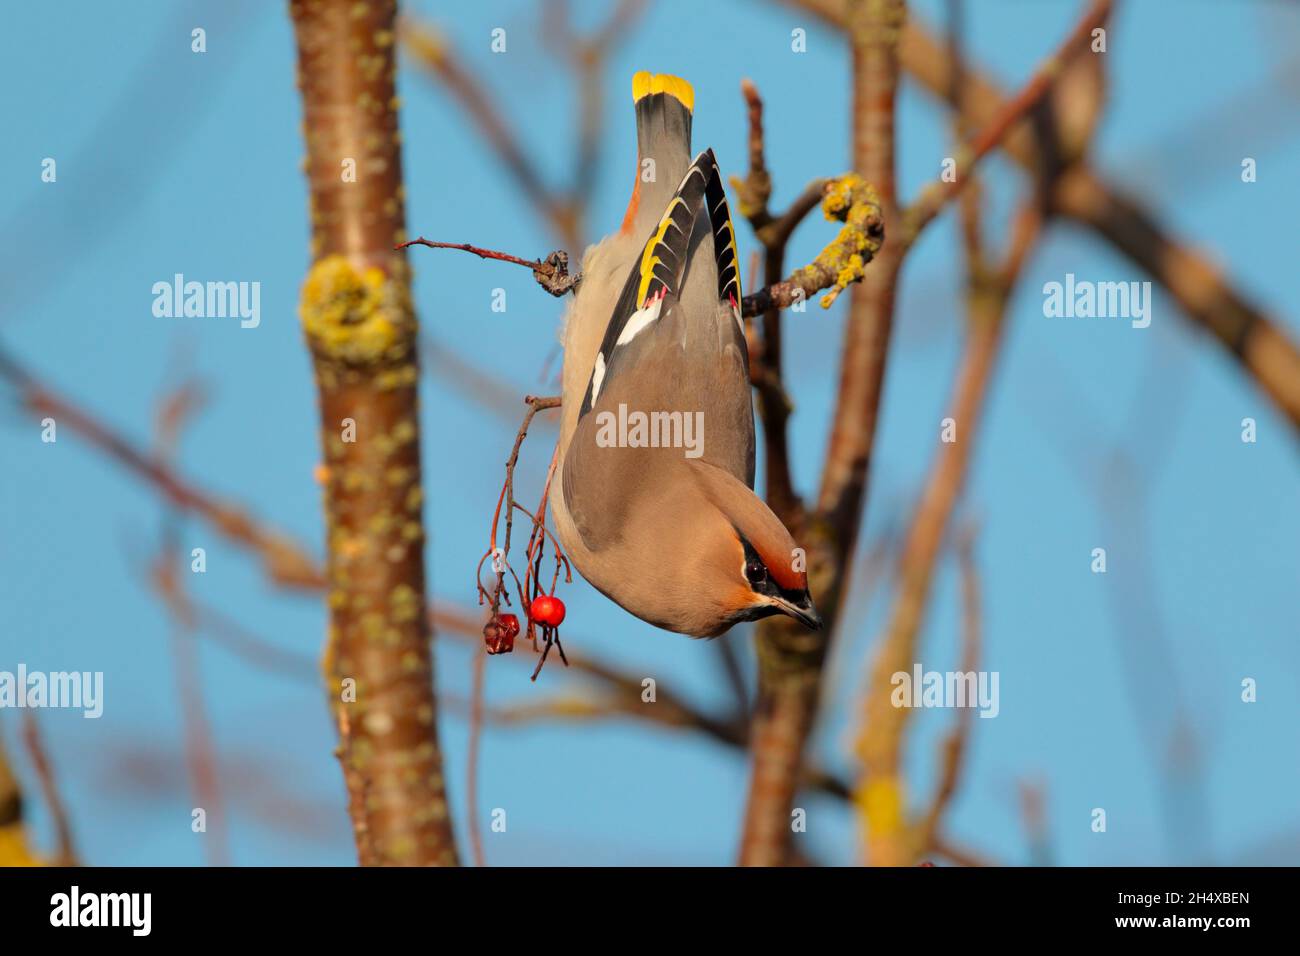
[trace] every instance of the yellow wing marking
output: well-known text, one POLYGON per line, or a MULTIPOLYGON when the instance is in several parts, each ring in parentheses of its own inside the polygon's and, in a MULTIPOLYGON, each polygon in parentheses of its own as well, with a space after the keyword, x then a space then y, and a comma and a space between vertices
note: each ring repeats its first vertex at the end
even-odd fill
POLYGON ((667 208, 655 233, 647 243, 642 253, 640 268, 640 281, 635 307, 640 308, 644 305, 649 286, 653 278, 654 266, 662 261, 655 253, 656 247, 662 242, 668 228, 672 223, 672 214, 677 206, 684 205, 684 201, 679 197, 674 197, 667 208))

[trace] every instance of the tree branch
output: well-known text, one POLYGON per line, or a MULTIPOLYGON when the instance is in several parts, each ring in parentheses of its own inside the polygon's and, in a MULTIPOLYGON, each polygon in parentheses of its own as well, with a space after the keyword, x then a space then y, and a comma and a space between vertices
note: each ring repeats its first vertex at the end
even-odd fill
MULTIPOLYGON (((692 731, 743 752, 747 748, 748 730, 741 721, 718 717, 701 710, 662 685, 657 686, 655 703, 642 701, 642 678, 622 672, 610 665, 589 656, 570 654, 568 671, 588 677, 596 689, 594 697, 564 695, 547 700, 484 710, 484 719, 506 725, 521 725, 538 720, 588 720, 623 716, 671 729, 692 731)), ((439 603, 430 611, 430 621, 436 630, 476 649, 479 645, 481 626, 476 616, 453 606, 439 603)), ((846 801, 852 792, 845 781, 822 769, 810 766, 801 776, 803 786, 846 801)), ((444 695, 443 700, 468 712, 473 702, 444 695)))
MULTIPOLYGON (((812 263, 742 299, 742 316, 752 317, 772 308, 788 308, 802 303, 816 293, 828 290, 819 303, 827 309, 846 287, 861 280, 866 266, 875 257, 883 242, 883 225, 879 203, 873 189, 861 177, 850 174, 822 184, 819 200, 827 219, 844 223, 836 238, 821 251, 812 263)), ((567 273, 568 253, 561 250, 553 252, 544 260, 531 260, 503 252, 465 244, 434 241, 421 237, 398 244, 399 249, 412 245, 467 251, 480 257, 523 266, 531 269, 538 284, 552 295, 559 296, 576 289, 583 277, 567 273)), ((792 216, 780 226, 792 230, 797 220, 792 216)), ((801 200, 801 207, 808 203, 810 198, 801 200)))
POLYGON ((445 36, 432 25, 416 23, 404 17, 400 24, 400 36, 405 50, 452 95, 512 176, 528 200, 553 229, 566 247, 579 248, 581 244, 576 212, 572 205, 556 195, 547 185, 482 83, 462 64, 445 36))
MULTIPOLYGON (((782 865, 790 861, 790 814, 796 794, 805 745, 815 721, 820 693, 821 670, 838 613, 847 560, 856 539, 867 452, 870 447, 888 337, 899 257, 888 240, 876 250, 873 266, 853 289, 841 363, 840 384, 817 512, 794 534, 806 551, 810 586, 826 621, 825 631, 809 632, 787 618, 766 618, 756 628, 756 649, 760 665, 759 694, 752 731, 753 765, 741 842, 741 865, 782 865)), ((894 99, 897 83, 897 36, 906 12, 902 0, 868 0, 846 8, 853 19, 853 168, 862 181, 872 183, 875 211, 888 235, 895 216, 894 155, 894 99)))
MULTIPOLYGON (((767 503, 788 528, 796 528, 802 524, 803 505, 794 491, 789 462, 788 421, 793 408, 783 381, 782 328, 780 309, 775 301, 763 303, 756 348, 751 348, 751 376, 757 396, 763 430, 764 466, 767 503)), ((763 282, 767 286, 780 282, 785 270, 786 244, 797 222, 819 203, 825 187, 824 181, 817 182, 810 201, 797 202, 782 218, 787 227, 777 230, 768 229, 776 220, 767 208, 773 184, 765 162, 763 102, 753 82, 745 79, 740 86, 748 108, 749 132, 749 170, 744 180, 733 176, 731 183, 739 199, 738 209, 748 220, 762 246, 763 282)))
MULTIPOLYGON (((939 783, 926 812, 915 826, 916 832, 914 843, 918 854, 936 851, 942 818, 956 792, 967 749, 974 716, 973 708, 967 707, 959 710, 954 726, 946 737, 942 746, 939 783)), ((962 653, 959 668, 962 673, 976 673, 979 665, 982 644, 980 586, 973 553, 973 532, 961 536, 957 549, 961 572, 962 612, 962 653)))
POLYGON ((230 866, 227 838, 228 830, 211 730, 204 705, 193 638, 198 625, 198 619, 176 573, 177 556, 183 553, 177 542, 175 513, 165 515, 162 545, 150 571, 150 582, 160 597, 172 621, 170 632, 178 697, 181 703, 185 761, 194 805, 203 810, 206 819, 203 844, 209 865, 219 867, 230 866))
POLYGON ((968 303, 968 335, 947 416, 956 430, 952 440, 943 442, 911 522, 898 563, 898 590, 886 630, 872 666, 862 713, 857 750, 863 764, 856 801, 863 814, 864 855, 871 864, 895 866, 911 865, 920 849, 908 820, 901 764, 903 737, 911 709, 892 704, 893 674, 911 671, 936 561, 954 509, 964 485, 1002 335, 1007 304, 1027 251, 1042 226, 1036 196, 1022 206, 1007 259, 1008 266, 990 275, 972 272, 968 303))
POLYGON ((303 288, 301 316, 313 359, 320 401, 331 630, 324 664, 331 679, 328 694, 340 730, 341 756, 361 861, 383 864, 454 865, 457 861, 437 734, 432 655, 426 631, 423 502, 419 440, 417 327, 404 253, 393 249, 405 229, 394 51, 396 4, 391 0, 367 3, 291 1, 290 10, 297 40, 311 206, 313 264, 303 288), (350 157, 357 162, 356 182, 342 181, 339 162, 350 157), (354 681, 354 700, 343 693, 344 680, 354 681))
MULTIPOLYGON (((820 201, 826 220, 845 223, 836 238, 826 246, 810 264, 797 270, 784 280, 770 282, 765 288, 742 299, 742 315, 749 317, 760 314, 772 308, 788 308, 802 303, 819 292, 829 289, 819 302, 822 308, 829 308, 842 291, 863 278, 866 266, 876 258, 884 243, 884 222, 880 200, 867 180, 855 174, 846 175, 823 183, 820 201)), ((775 224, 792 232, 804 207, 802 203, 775 224)))
MULTIPOLYGON (((1300 348, 1280 325, 1236 287, 1214 262, 1172 233, 1140 202, 1105 180, 1081 160, 1059 174, 1052 192, 1052 211, 1089 227, 1170 291, 1189 321, 1210 333, 1230 353, 1298 430, 1300 426, 1300 348)), ((927 90, 944 97, 957 66, 939 41, 914 22, 904 30, 900 51, 904 68, 927 90)), ((1009 157, 1029 172, 1038 173, 1044 151, 1061 152, 1064 148, 1042 142, 1026 119, 1013 124, 1000 145, 1009 157)), ((1006 95, 986 75, 970 69, 965 86, 973 121, 985 125, 1003 109, 1006 95)), ((835 3, 822 3, 819 11, 829 22, 844 26, 835 3)))
POLYGON ((957 152, 955 179, 949 182, 937 181, 930 183, 913 204, 903 212, 900 239, 904 252, 915 242, 921 232, 939 213, 947 202, 964 188, 974 167, 1005 138, 1012 129, 1038 106, 1052 89, 1071 57, 1079 53, 1091 37, 1093 30, 1104 25, 1111 11, 1113 0, 1096 0, 1083 17, 1078 21, 1054 54, 1041 64, 1031 79, 1011 98, 1002 104, 992 117, 986 121, 978 134, 957 152))
MULTIPOLYGON (((80 862, 75 847, 69 813, 57 786, 52 765, 43 741, 37 719, 33 711, 28 710, 23 713, 23 738, 32 766, 36 773, 41 792, 53 822, 56 836, 56 851, 52 863, 57 866, 79 866, 80 862)), ((0 763, 4 759, 0 753, 0 763)))
POLYGON ((303 548, 281 533, 267 528, 243 510, 221 501, 177 474, 167 463, 116 432, 94 416, 40 383, 4 351, 0 351, 0 376, 16 387, 19 402, 34 414, 51 417, 59 424, 70 428, 131 472, 153 485, 177 508, 197 514, 212 524, 225 538, 259 555, 269 578, 282 586, 314 590, 325 580, 316 560, 303 548))
POLYGON ((404 249, 412 245, 420 245, 432 248, 442 248, 466 251, 485 259, 497 260, 520 265, 530 268, 538 284, 552 295, 558 297, 575 290, 581 279, 581 275, 571 276, 568 272, 568 253, 562 250, 553 251, 543 260, 527 260, 510 254, 461 243, 449 243, 433 241, 419 237, 399 244, 394 248, 404 249))

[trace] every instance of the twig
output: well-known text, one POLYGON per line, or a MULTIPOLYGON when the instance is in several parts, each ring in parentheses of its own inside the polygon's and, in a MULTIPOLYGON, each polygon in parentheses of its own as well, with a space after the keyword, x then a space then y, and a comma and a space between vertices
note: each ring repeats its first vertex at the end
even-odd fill
POLYGON ((505 166, 528 200, 555 231, 566 247, 580 248, 580 235, 573 208, 550 189, 482 83, 462 64, 441 32, 429 24, 418 24, 404 17, 399 26, 400 37, 407 52, 449 91, 505 166))
MULTIPOLYGON (((1052 192, 1052 211, 1089 227, 1165 287, 1180 305, 1187 320, 1209 331, 1300 430, 1300 347, 1274 319, 1249 299, 1211 259, 1174 234, 1142 202, 1107 181, 1082 160, 1060 174, 1052 192)), ((901 47, 902 65, 924 88, 943 97, 955 65, 940 44, 923 27, 912 21, 904 31, 901 47)), ((1000 145, 1010 158, 1032 174, 1038 172, 1044 147, 1027 121, 1023 120, 1010 129, 1000 145)), ((984 73, 970 71, 966 88, 972 117, 985 124, 1002 110, 1007 97, 984 73)), ((837 4, 827 3, 818 11, 831 22, 844 26, 837 4)))
POLYGON ((442 389, 459 399, 466 398, 474 402, 502 422, 517 423, 518 391, 501 380, 499 376, 462 356, 443 342, 430 336, 426 329, 420 338, 424 369, 430 381, 438 383, 442 389))
POLYGON ((1046 818, 1046 799, 1045 786, 1040 780, 1024 779, 1017 782, 1017 794, 1029 850, 1029 865, 1040 867, 1053 866, 1053 855, 1046 818))
POLYGON ((325 578, 316 560, 286 536, 259 523, 246 512, 219 500, 180 476, 169 466, 113 430, 91 414, 40 383, 8 354, 0 350, 0 376, 16 386, 20 403, 33 413, 54 418, 58 424, 70 428, 127 469, 152 484, 178 509, 197 514, 209 522, 228 539, 261 556, 267 575, 276 583, 293 588, 316 589, 322 586, 325 578))
MULTIPOLYGON (((662 687, 658 688, 655 703, 643 703, 641 678, 620 672, 612 666, 587 656, 569 655, 569 671, 589 678, 599 691, 594 699, 568 695, 545 701, 495 708, 484 708, 484 720, 511 725, 546 719, 597 719, 622 716, 673 729, 697 732, 717 742, 743 752, 746 748, 748 729, 742 720, 715 717, 701 710, 662 687)), ((439 631, 473 648, 478 648, 481 629, 476 616, 448 605, 435 605, 430 615, 431 624, 439 631)), ((809 766, 802 772, 800 784, 838 799, 849 800, 852 790, 844 780, 815 766, 809 766)), ((469 713, 473 701, 444 693, 443 698, 448 705, 469 713)))
POLYGON ((932 182, 902 215, 902 227, 899 239, 904 251, 912 245, 926 225, 936 217, 946 203, 964 188, 973 167, 1003 141, 1012 128, 1042 102, 1070 57, 1078 54, 1091 36, 1093 30, 1102 26, 1109 16, 1114 0, 1096 0, 1070 32, 1052 56, 1042 63, 1032 78, 989 119, 969 144, 958 150, 955 180, 932 182))
POLYGON ((742 663, 734 642, 739 637, 729 634, 724 634, 711 642, 715 649, 721 672, 731 693, 737 719, 745 728, 747 735, 750 710, 749 692, 746 683, 742 663))
POLYGON ((474 653, 472 665, 472 687, 469 711, 469 735, 467 761, 467 801, 471 846, 475 866, 483 868, 486 864, 478 808, 478 769, 482 727, 484 716, 485 666, 486 656, 481 653, 474 653))
MULTIPOLYGON (((853 288, 841 362, 839 388, 817 506, 804 526, 799 543, 806 549, 809 583, 827 626, 821 632, 809 632, 786 618, 768 618, 757 627, 756 648, 760 664, 759 693, 752 732, 753 766, 742 832, 740 862, 745 865, 782 865, 788 862, 791 837, 789 822, 805 746, 817 718, 822 670, 840 606, 840 594, 861 521, 861 507, 892 318, 892 304, 899 259, 893 241, 886 241, 875 251, 873 265, 853 288)), ((897 35, 904 18, 903 0, 877 0, 845 8, 853 19, 853 167, 861 182, 873 185, 873 213, 887 234, 895 217, 894 150, 894 102, 897 85, 897 35)))
POLYGON ((898 561, 898 594, 872 667, 861 722, 858 752, 864 764, 856 798, 864 816, 865 856, 877 865, 909 865, 916 851, 906 819, 904 788, 900 769, 903 737, 910 708, 892 706, 891 695, 893 674, 910 669, 928 598, 933 571, 949 521, 964 484, 1000 342, 1007 301, 1042 219, 1034 197, 1021 209, 1008 257, 1016 271, 1000 270, 998 282, 973 274, 969 305, 968 338, 957 375, 948 415, 958 430, 953 441, 942 444, 914 514, 898 561))
POLYGON ((581 279, 581 275, 571 276, 568 272, 568 253, 562 250, 553 251, 543 260, 528 260, 510 254, 461 243, 449 243, 433 241, 420 237, 398 244, 395 248, 404 249, 412 245, 419 245, 435 248, 451 249, 469 252, 482 258, 512 263, 530 268, 538 284, 552 295, 558 297, 575 290, 581 279))
MULTIPOLYGON (((821 188, 819 198, 826 220, 844 223, 836 238, 822 250, 811 263, 797 270, 784 280, 772 281, 764 288, 742 299, 742 315, 749 317, 761 314, 773 308, 783 309, 805 302, 815 294, 827 290, 818 303, 827 309, 849 285, 860 282, 865 274, 865 267, 875 259, 884 245, 885 231, 881 202, 869 180, 856 174, 851 173, 831 180, 817 183, 813 188, 821 188)), ((812 197, 807 191, 789 212, 776 222, 773 239, 783 244, 794 227, 812 207, 807 204, 812 197)))
MULTIPOLYGON (((927 810, 916 826, 914 845, 918 854, 935 850, 941 820, 957 790, 974 716, 974 709, 968 706, 959 710, 955 724, 943 742, 939 784, 927 810)), ((973 532, 969 531, 958 540, 957 552, 961 571, 962 610, 962 651, 959 669, 961 673, 976 673, 980 661, 982 616, 978 574, 973 555, 973 532)))
POLYGON ((579 127, 567 200, 575 232, 580 233, 597 175, 603 139, 602 133, 607 84, 603 75, 609 55, 629 33, 647 5, 647 0, 620 0, 606 21, 589 36, 581 36, 574 31, 567 4, 564 0, 551 0, 543 8, 543 34, 572 69, 579 100, 577 111, 579 127))
POLYGON ((80 866, 75 847, 69 815, 54 778, 53 769, 43 742, 36 716, 31 710, 23 712, 23 739, 33 767, 36 773, 41 792, 55 827, 57 849, 52 863, 57 866, 80 866))
MULTIPOLYGON (((817 184, 817 198, 827 219, 844 224, 836 238, 821 251, 812 263, 742 299, 742 315, 752 317, 772 308, 785 308, 802 303, 819 292, 826 291, 819 303, 827 309, 846 287, 861 280, 865 267, 878 253, 884 238, 883 218, 875 192, 865 180, 854 173, 817 184)), ((553 251, 545 260, 533 260, 468 244, 432 241, 421 237, 398 244, 399 249, 412 245, 467 251, 480 257, 531 268, 537 283, 551 295, 560 296, 577 289, 582 277, 568 274, 568 253, 562 250, 553 251)), ((780 222, 781 230, 791 230, 813 205, 811 193, 806 193, 780 222)))
POLYGON ((320 671, 316 659, 304 653, 280 647, 260 636, 252 633, 222 611, 192 599, 188 602, 196 623, 195 635, 207 637, 259 670, 289 677, 301 682, 319 685, 320 671))
MULTIPOLYGON (((174 506, 164 500, 161 546, 152 566, 150 578, 172 620, 171 639, 178 694, 182 707, 184 750, 194 803, 205 815, 203 844, 210 866, 227 866, 229 857, 225 807, 218 781, 218 758, 203 698, 195 636, 198 629, 198 617, 176 572, 176 565, 182 554, 179 539, 180 516, 174 506)), ((170 394, 163 396, 155 422, 155 454, 158 461, 170 465, 177 453, 183 429, 202 404, 206 393, 192 379, 186 378, 170 394)))
POLYGON ((152 582, 173 620, 171 634, 178 693, 182 708, 186 760, 195 804, 205 815, 204 845, 210 866, 229 866, 225 812, 218 781, 217 758, 203 701, 194 636, 198 621, 176 573, 175 565, 181 552, 178 545, 175 513, 165 515, 163 542, 151 573, 152 582))
POLYGON ((749 169, 745 178, 731 177, 731 183, 738 197, 738 212, 747 219, 756 231, 763 228, 771 222, 773 218, 768 209, 772 188, 772 181, 765 162, 765 137, 763 119, 764 108, 762 99, 755 85, 748 78, 741 81, 741 91, 747 106, 748 128, 748 151, 749 169))
MULTIPOLYGON (((517 508, 522 509, 514 497, 514 476, 520 451, 534 417, 539 411, 559 407, 561 403, 561 396, 530 396, 523 398, 528 409, 518 430, 505 467, 505 478, 490 525, 488 549, 476 570, 476 582, 480 605, 489 602, 493 616, 497 614, 503 595, 508 600, 504 587, 504 577, 507 571, 514 574, 509 564, 514 513, 517 508), (483 562, 492 557, 497 580, 491 592, 484 588, 479 577, 483 562), (498 553, 497 536, 503 510, 505 517, 505 532, 502 547, 498 553)), ((521 585, 519 591, 521 611, 525 610, 528 596, 521 585)))

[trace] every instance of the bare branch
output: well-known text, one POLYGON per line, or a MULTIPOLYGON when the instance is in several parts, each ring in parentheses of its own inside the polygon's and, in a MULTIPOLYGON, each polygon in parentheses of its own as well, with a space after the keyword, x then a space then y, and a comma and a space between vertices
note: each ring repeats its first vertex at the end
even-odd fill
MULTIPOLYGON (((861 280, 866 265, 872 261, 882 244, 884 235, 879 203, 872 188, 858 176, 850 174, 834 180, 815 184, 820 191, 817 195, 827 219, 844 223, 840 233, 810 264, 742 299, 742 314, 747 317, 758 315, 770 308, 787 308, 801 303, 819 292, 830 290, 819 300, 822 308, 828 308, 846 287, 861 280)), ((466 244, 434 241, 420 237, 398 244, 399 249, 414 245, 466 251, 484 258, 529 267, 540 287, 557 297, 577 290, 582 274, 570 275, 568 271, 568 253, 562 250, 554 251, 543 260, 530 260, 512 254, 466 244)), ((786 216, 776 222, 787 238, 797 222, 811 208, 812 192, 806 192, 786 216)))
MULTIPOLYGON (((789 461, 788 422, 793 407, 783 382, 782 322, 779 304, 775 302, 755 303, 755 295, 749 295, 751 310, 761 303, 760 335, 751 338, 751 378, 756 391, 763 430, 764 466, 767 503, 789 528, 797 529, 803 521, 803 505, 794 491, 789 461)), ((744 180, 733 176, 731 183, 739 198, 738 209, 749 221, 762 246, 763 282, 767 285, 780 282, 785 271, 786 244, 797 221, 821 200, 826 183, 820 181, 810 204, 799 202, 783 217, 788 227, 774 231, 768 228, 776 221, 767 208, 773 184, 765 163, 763 101, 752 81, 743 80, 740 88, 747 104, 749 124, 749 170, 744 180)))
MULTIPOLYGON (((467 798, 467 814, 473 860, 476 867, 487 866, 478 809, 479 796, 478 785, 478 774, 484 707, 486 656, 482 653, 473 653, 471 697, 469 707, 469 738, 467 748, 467 798)), ((444 695, 443 706, 449 704, 444 695)))
MULTIPOLYGON (((892 706, 893 674, 911 669, 938 554, 965 481, 991 376, 1001 343, 1006 307, 1017 273, 1004 271, 998 283, 974 274, 968 304, 968 337, 957 375, 948 415, 957 430, 953 441, 942 444, 908 530, 898 565, 898 591, 888 625, 871 669, 857 750, 864 763, 856 800, 863 813, 866 859, 875 865, 910 865, 917 850, 906 817, 905 790, 901 774, 901 755, 909 708, 892 706)), ((1020 213, 1010 259, 1019 265, 1042 222, 1034 197, 1020 213)))
MULTIPOLYGON (((920 854, 935 850, 942 818, 956 792, 966 752, 974 716, 973 708, 967 707, 959 710, 955 725, 944 740, 941 755, 939 784, 927 810, 916 826, 915 846, 920 854)), ((978 574, 973 553, 973 531, 960 536, 957 549, 961 572, 962 608, 962 652, 959 670, 963 673, 976 673, 979 666, 982 638, 982 615, 978 574)))
MULTIPOLYGON (((770 618, 758 624, 756 646, 760 666, 759 693, 752 734, 753 766, 741 842, 742 865, 782 865, 790 860, 790 813, 800 775, 804 747, 815 721, 820 695, 821 672, 839 608, 841 588, 857 534, 868 453, 871 446, 892 316, 893 293, 899 260, 890 241, 873 249, 873 265, 853 288, 836 405, 818 507, 798 538, 807 551, 810 590, 816 595, 827 629, 811 633, 786 618, 770 618)), ((906 12, 902 0, 882 0, 845 7, 855 19, 851 32, 853 51, 854 180, 872 185, 870 216, 887 232, 894 217, 894 101, 897 85, 897 36, 906 12)))
POLYGON ((243 510, 221 501, 181 477, 167 464, 116 432, 90 413, 40 383, 7 354, 0 350, 0 376, 16 386, 20 403, 34 414, 51 417, 85 438, 96 448, 154 486, 178 509, 196 514, 209 521, 224 537, 260 555, 269 578, 279 584, 293 588, 316 589, 323 585, 323 574, 316 560, 286 536, 259 523, 243 510))
POLYGON ((407 52, 449 91, 503 163, 528 200, 554 230, 566 247, 579 248, 580 240, 574 209, 548 187, 481 81, 462 64, 446 38, 433 25, 416 23, 404 17, 399 26, 401 40, 407 52))
MULTIPOLYGON (((526 726, 540 721, 559 720, 587 721, 624 717, 669 729, 695 732, 744 753, 749 729, 740 721, 715 717, 700 710, 659 686, 654 704, 643 703, 641 678, 620 672, 611 666, 591 658, 570 654, 569 670, 590 677, 597 690, 593 697, 565 694, 543 700, 483 709, 484 721, 508 726, 526 726)), ((475 648, 480 644, 479 626, 472 617, 455 608, 440 604, 434 608, 430 618, 441 632, 475 648)), ((852 789, 844 780, 814 765, 801 772, 800 785, 838 799, 849 800, 852 789)), ((440 698, 449 706, 468 715, 473 705, 473 700, 444 693, 440 698)))
POLYGON ((647 0, 620 0, 604 24, 589 36, 582 36, 574 31, 565 0, 550 0, 543 10, 543 32, 572 69, 579 100, 578 106, 579 128, 568 197, 576 232, 580 232, 599 165, 607 84, 603 75, 609 55, 631 31, 647 5, 647 0))
POLYGON ((195 806, 203 808, 207 819, 204 846, 210 866, 229 866, 227 826, 211 729, 204 705, 193 638, 197 625, 197 617, 176 573, 176 556, 182 553, 177 545, 175 515, 170 514, 165 517, 163 542, 150 573, 151 583, 161 598, 172 620, 171 636, 178 695, 182 708, 185 758, 195 806))
POLYGON ((37 719, 33 711, 27 709, 23 714, 23 738, 32 766, 35 770, 42 795, 54 824, 56 836, 56 850, 52 863, 57 866, 79 866, 80 862, 75 847, 69 813, 56 784, 53 769, 41 735, 37 719))
MULTIPOLYGON (((1300 430, 1300 348, 1283 327, 1232 283, 1229 277, 1207 256, 1170 231, 1138 198, 1127 195, 1080 160, 1060 174, 1051 193, 1053 211, 1088 226, 1160 283, 1175 297, 1188 320, 1213 334, 1296 427, 1300 430)), ((904 31, 901 47, 902 65, 926 89, 942 97, 949 87, 953 70, 958 68, 941 44, 914 21, 904 31)), ((1040 142, 1029 122, 1022 119, 1009 130, 1000 144, 1009 157, 1031 173, 1039 172, 1043 151, 1066 151, 1040 142)), ((1002 111, 1007 97, 986 74, 970 71, 965 91, 974 120, 985 125, 1002 111)), ((821 13, 834 23, 838 4, 824 3, 821 13)))
POLYGON ((420 237, 399 244, 394 248, 403 249, 413 245, 467 251, 482 258, 506 262, 530 268, 538 284, 553 296, 559 297, 575 290, 581 279, 581 275, 571 276, 568 272, 568 253, 562 250, 553 251, 543 260, 528 260, 507 253, 486 249, 468 244, 437 242, 420 237))
POLYGON ((425 534, 418 406, 418 326, 411 299, 410 272, 404 252, 392 247, 405 233, 395 54, 396 2, 380 0, 361 5, 291 1, 304 115, 314 260, 303 288, 300 310, 317 380, 324 465, 324 507, 327 530, 330 634, 326 649, 327 695, 340 731, 340 754, 361 862, 393 865, 456 865, 457 858, 437 731, 433 659, 426 629, 425 534), (341 182, 339 156, 357 156, 357 182, 341 182))
POLYGON ((986 121, 980 132, 956 154, 957 166, 955 180, 932 182, 902 215, 902 227, 899 238, 904 251, 914 243, 922 230, 937 216, 947 202, 963 189, 974 166, 998 145, 1018 123, 1043 101, 1070 58, 1078 53, 1091 37, 1092 31, 1106 23, 1114 0, 1096 0, 1070 32, 1054 54, 1047 59, 1016 95, 1002 104, 992 118, 986 121))

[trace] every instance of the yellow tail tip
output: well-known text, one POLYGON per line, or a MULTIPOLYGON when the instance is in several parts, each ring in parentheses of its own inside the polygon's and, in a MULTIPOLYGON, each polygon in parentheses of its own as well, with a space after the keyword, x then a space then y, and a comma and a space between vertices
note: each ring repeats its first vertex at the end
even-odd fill
POLYGON ((652 74, 646 71, 636 72, 633 78, 633 93, 634 103, 652 94, 664 93, 678 100, 689 112, 693 112, 694 93, 692 85, 687 81, 678 77, 666 74, 652 74))

